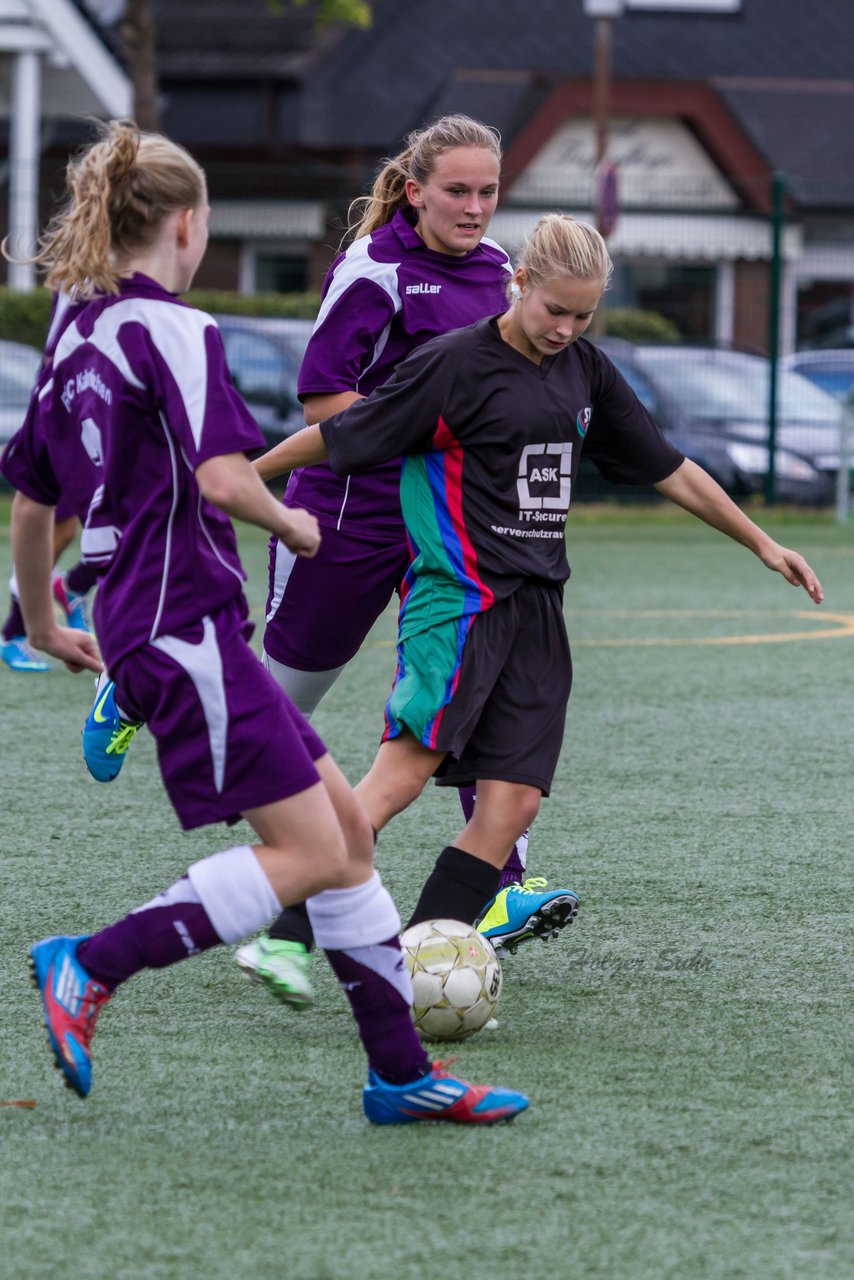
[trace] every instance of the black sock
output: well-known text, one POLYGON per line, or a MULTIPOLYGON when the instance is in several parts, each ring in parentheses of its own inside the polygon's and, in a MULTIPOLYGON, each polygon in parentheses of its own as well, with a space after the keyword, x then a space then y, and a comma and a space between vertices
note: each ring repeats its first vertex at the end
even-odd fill
POLYGON ((313 932, 305 903, 298 903, 284 908, 268 930, 268 936, 272 939, 302 943, 310 951, 314 944, 313 932))
POLYGON ((441 853, 421 892, 418 902, 406 927, 429 919, 448 918, 473 924, 498 889, 501 870, 463 850, 448 845, 441 853))

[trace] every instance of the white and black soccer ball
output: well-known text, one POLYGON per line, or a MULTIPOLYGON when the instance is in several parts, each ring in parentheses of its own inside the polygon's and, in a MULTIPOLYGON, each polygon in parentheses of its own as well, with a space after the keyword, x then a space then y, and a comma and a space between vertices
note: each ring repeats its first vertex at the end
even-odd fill
POLYGON ((418 923, 402 933, 401 944, 413 985, 415 1026, 423 1039, 434 1041, 458 1041, 466 1038, 482 1028, 495 1013, 502 988, 501 967, 491 942, 469 924, 449 919, 439 919, 418 923))

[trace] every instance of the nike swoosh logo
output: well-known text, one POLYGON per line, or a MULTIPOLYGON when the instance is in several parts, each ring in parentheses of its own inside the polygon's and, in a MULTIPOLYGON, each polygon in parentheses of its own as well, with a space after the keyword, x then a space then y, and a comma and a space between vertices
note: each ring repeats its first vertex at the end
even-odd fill
POLYGON ((108 684, 104 692, 94 708, 94 720, 98 723, 106 723, 109 718, 100 714, 112 691, 112 684, 108 684))

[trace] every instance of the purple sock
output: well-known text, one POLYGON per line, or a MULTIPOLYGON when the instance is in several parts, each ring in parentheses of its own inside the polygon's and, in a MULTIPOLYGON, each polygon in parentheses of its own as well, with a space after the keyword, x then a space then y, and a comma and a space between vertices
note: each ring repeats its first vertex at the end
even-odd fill
POLYGON ((476 787, 459 787, 458 792, 459 798, 465 819, 467 823, 471 820, 474 810, 476 798, 476 787))
POLYGON ((513 849, 501 873, 499 884, 499 891, 508 885, 521 883, 526 869, 519 855, 517 843, 513 849))
POLYGON ((408 994, 411 988, 398 938, 397 934, 383 943, 345 950, 325 950, 328 960, 350 1003, 370 1065, 382 1078, 392 1083, 403 1083, 422 1077, 430 1068, 430 1062, 414 1028, 408 994))
POLYGON ((219 944, 221 940, 195 893, 189 879, 185 876, 157 897, 116 923, 92 935, 78 947, 78 957, 91 976, 111 991, 141 969, 166 967, 219 944))
POLYGON ((26 629, 19 601, 14 597, 10 597, 10 607, 2 631, 3 639, 7 641, 26 634, 26 629))
POLYGON ((65 574, 65 581, 66 589, 74 594, 85 595, 94 587, 97 581, 98 575, 93 566, 83 561, 79 561, 65 574))

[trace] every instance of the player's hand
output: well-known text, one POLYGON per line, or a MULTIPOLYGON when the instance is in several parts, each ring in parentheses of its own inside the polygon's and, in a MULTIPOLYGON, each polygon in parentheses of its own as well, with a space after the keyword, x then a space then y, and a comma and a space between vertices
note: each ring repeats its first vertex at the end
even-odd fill
POLYGON ((310 558, 315 555, 320 545, 321 537, 319 524, 314 515, 301 508, 283 508, 287 516, 286 528, 278 534, 281 542, 298 556, 310 558))
POLYGON ((763 562, 769 569, 779 572, 791 585, 803 587, 814 602, 819 605, 823 599, 823 589, 816 575, 802 555, 792 550, 773 543, 770 549, 761 556, 763 562))
POLYGON ((68 669, 75 674, 87 670, 99 673, 105 668, 93 636, 87 632, 67 627, 56 626, 48 635, 32 641, 34 647, 43 650, 51 656, 63 662, 68 669))

